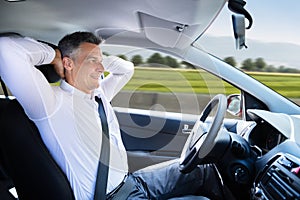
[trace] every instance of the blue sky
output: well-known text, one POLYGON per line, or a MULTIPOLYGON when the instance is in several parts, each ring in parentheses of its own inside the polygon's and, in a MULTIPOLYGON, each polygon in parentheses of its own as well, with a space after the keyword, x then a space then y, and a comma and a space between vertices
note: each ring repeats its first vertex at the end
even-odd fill
MULTIPOLYGON (((251 29, 246 31, 246 38, 253 39, 265 42, 286 42, 295 44, 300 45, 300 0, 246 0, 246 5, 245 7, 253 17, 254 21, 253 25, 251 29)), ((216 20, 206 33, 207 34, 215 36, 231 36, 233 35, 231 23, 231 11, 226 7, 221 13, 216 20)), ((246 24, 247 26, 247 19, 246 24)))

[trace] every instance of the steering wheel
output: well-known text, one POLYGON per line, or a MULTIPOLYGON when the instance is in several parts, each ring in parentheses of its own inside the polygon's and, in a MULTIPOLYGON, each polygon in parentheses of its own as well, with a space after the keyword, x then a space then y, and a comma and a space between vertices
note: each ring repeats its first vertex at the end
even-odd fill
POLYGON ((180 172, 187 173, 193 170, 212 150, 216 143, 215 140, 221 127, 226 112, 227 106, 227 100, 224 94, 218 94, 209 102, 205 108, 200 116, 199 120, 197 120, 186 142, 181 155, 179 165, 180 172), (217 106, 216 113, 212 121, 209 129, 207 130, 206 126, 205 121, 215 106, 217 106))

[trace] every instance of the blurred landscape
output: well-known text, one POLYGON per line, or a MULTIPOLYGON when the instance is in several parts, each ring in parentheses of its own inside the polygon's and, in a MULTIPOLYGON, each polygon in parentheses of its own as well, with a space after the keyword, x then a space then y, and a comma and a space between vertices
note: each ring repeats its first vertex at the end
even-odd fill
MULTIPOLYGON (((134 75, 130 82, 125 86, 124 90, 145 91, 167 92, 172 93, 186 93, 209 94, 214 94, 223 93, 227 95, 230 94, 239 92, 239 90, 222 80, 202 70, 188 69, 153 68, 137 67, 134 75)), ((286 97, 291 98, 300 98, 300 74, 282 73, 247 72, 247 74, 251 76, 274 90, 286 97)))
MULTIPOLYGON (((113 106, 122 107, 151 110, 155 110, 173 112, 180 112, 194 114, 200 114, 203 109, 213 96, 220 93, 228 95, 239 93, 241 92, 236 88, 216 77, 202 70, 188 69, 173 69, 136 67, 134 76, 125 87, 114 99, 112 102, 113 106)), ((269 87, 300 105, 300 74, 278 73, 248 72, 247 74, 253 77, 269 87)))

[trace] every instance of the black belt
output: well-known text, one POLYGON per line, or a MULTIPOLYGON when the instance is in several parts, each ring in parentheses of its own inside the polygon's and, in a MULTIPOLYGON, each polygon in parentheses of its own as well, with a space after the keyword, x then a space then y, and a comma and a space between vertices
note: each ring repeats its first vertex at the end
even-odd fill
POLYGON ((121 183, 112 191, 108 194, 107 193, 106 199, 109 200, 120 200, 127 199, 131 192, 134 192, 132 191, 136 190, 136 183, 133 176, 127 175, 126 175, 121 183))

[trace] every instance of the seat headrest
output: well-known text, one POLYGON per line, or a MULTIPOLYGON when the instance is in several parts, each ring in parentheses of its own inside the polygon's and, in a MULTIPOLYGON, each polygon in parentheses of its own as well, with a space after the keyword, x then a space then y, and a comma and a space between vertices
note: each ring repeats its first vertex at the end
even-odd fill
POLYGON ((47 79, 49 83, 54 83, 60 80, 61 78, 55 71, 53 65, 51 64, 46 64, 44 65, 40 65, 35 67, 40 70, 46 78, 47 79))

